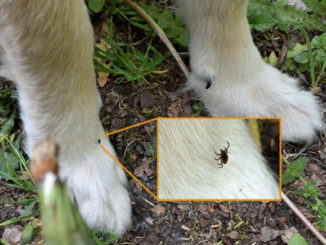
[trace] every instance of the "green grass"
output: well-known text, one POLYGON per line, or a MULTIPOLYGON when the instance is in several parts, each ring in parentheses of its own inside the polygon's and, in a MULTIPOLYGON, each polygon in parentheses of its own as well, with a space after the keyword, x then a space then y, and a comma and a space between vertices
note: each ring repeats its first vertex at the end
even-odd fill
POLYGON ((123 48, 118 45, 117 42, 112 39, 106 38, 108 37, 103 37, 103 40, 107 43, 106 50, 103 50, 97 47, 96 46, 95 57, 102 59, 110 63, 110 67, 105 66, 101 63, 95 59, 94 61, 96 70, 109 73, 117 77, 116 83, 121 83, 125 81, 132 82, 138 82, 139 86, 144 83, 149 84, 148 78, 150 78, 156 73, 163 73, 159 70, 160 65, 166 57, 159 52, 151 45, 153 35, 148 44, 147 49, 145 53, 138 51, 131 45, 121 40, 125 47, 123 48))
POLYGON ((0 175, 6 182, 7 186, 19 189, 24 190, 26 194, 23 198, 15 202, 9 202, 5 200, 0 200, 0 202, 9 203, 18 203, 26 206, 24 212, 19 217, 0 223, 0 227, 18 222, 28 218, 36 214, 36 212, 30 213, 37 204, 38 203, 37 194, 37 189, 30 176, 30 173, 28 168, 29 164, 29 160, 26 159, 22 152, 21 143, 23 136, 14 128, 17 115, 16 94, 8 88, 0 89, 0 124, 1 128, 0 133, 0 143, 1 147, 0 154, 0 175))
POLYGON ((304 189, 296 190, 290 193, 302 196, 304 199, 304 204, 309 207, 311 212, 317 214, 315 220, 316 224, 320 230, 326 231, 326 200, 322 199, 323 194, 320 192, 321 188, 315 186, 316 182, 313 180, 307 181, 302 177, 300 173, 304 170, 308 163, 308 159, 303 157, 290 162, 283 158, 283 162, 286 163, 287 167, 286 171, 282 175, 282 185, 286 185, 293 182, 298 179, 304 184, 304 189))

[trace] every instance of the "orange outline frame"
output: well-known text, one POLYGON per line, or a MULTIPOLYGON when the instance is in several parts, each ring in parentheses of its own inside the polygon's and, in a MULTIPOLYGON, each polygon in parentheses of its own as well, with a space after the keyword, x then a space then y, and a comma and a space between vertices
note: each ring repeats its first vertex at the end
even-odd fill
POLYGON ((153 119, 143 122, 118 130, 114 131, 110 133, 103 134, 102 137, 104 137, 142 125, 153 121, 157 121, 157 126, 156 130, 157 138, 157 195, 155 195, 137 178, 128 170, 124 167, 122 163, 121 163, 100 144, 100 148, 103 150, 116 162, 138 183, 151 195, 158 201, 172 202, 181 201, 282 201, 282 118, 278 117, 158 117, 153 119), (176 119, 219 119, 225 120, 232 119, 247 119, 252 120, 256 119, 273 120, 279 120, 279 187, 280 199, 160 199, 159 196, 159 120, 174 120, 176 119))

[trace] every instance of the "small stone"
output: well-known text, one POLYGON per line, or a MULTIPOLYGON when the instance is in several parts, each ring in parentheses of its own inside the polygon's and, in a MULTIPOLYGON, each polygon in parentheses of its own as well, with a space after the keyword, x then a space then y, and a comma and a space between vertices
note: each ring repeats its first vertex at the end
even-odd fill
POLYGON ((8 228, 5 229, 3 234, 1 238, 10 244, 15 244, 19 242, 20 240, 21 234, 23 230, 23 227, 22 227, 18 225, 8 228))

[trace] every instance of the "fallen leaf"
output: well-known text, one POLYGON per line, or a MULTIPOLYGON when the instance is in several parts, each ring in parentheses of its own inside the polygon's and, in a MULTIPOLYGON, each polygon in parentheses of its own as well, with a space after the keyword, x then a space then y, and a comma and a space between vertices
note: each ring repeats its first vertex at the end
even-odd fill
MULTIPOLYGON (((99 71, 97 73, 98 75, 97 80, 98 84, 100 87, 104 87, 106 84, 108 80, 109 75, 110 74, 105 72, 99 71)), ((106 68, 110 68, 110 64, 103 64, 106 68)))
POLYGON ((144 127, 145 130, 150 136, 152 132, 153 133, 155 129, 155 126, 153 124, 149 124, 145 126, 144 127))
POLYGON ((167 113, 169 117, 178 117, 181 110, 179 105, 175 104, 173 104, 169 106, 167 110, 168 110, 168 113, 167 113))
POLYGON ((273 229, 268 226, 266 226, 261 228, 260 237, 260 241, 264 242, 268 242, 275 239, 279 236, 285 232, 283 231, 273 229))
POLYGON ((232 231, 226 235, 228 237, 234 240, 239 238, 239 233, 236 231, 232 231))
POLYGON ((173 102, 177 100, 178 96, 174 93, 168 93, 167 96, 171 102, 173 102))
POLYGON ((146 217, 148 218, 145 218, 145 221, 150 224, 153 225, 153 223, 154 219, 150 217, 146 217))
POLYGON ((166 210, 162 205, 158 205, 154 206, 151 210, 153 212, 157 215, 159 216, 160 215, 164 215, 166 210))
POLYGON ((225 213, 230 213, 230 211, 227 206, 223 205, 224 204, 219 204, 219 208, 225 213))
POLYGON ((134 175, 138 177, 142 177, 141 178, 146 174, 146 176, 150 176, 154 173, 150 168, 150 160, 149 162, 148 158, 144 157, 141 162, 140 166, 136 167, 134 171, 134 175))
POLYGON ((154 244, 155 245, 159 243, 159 239, 158 236, 155 231, 151 231, 147 237, 147 238, 150 243, 150 244, 154 244))
POLYGON ((287 222, 288 220, 288 218, 283 216, 279 218, 281 219, 280 220, 284 222, 287 222))
POLYGON ((275 205, 271 202, 270 202, 268 207, 269 207, 270 212, 273 214, 275 211, 275 205))

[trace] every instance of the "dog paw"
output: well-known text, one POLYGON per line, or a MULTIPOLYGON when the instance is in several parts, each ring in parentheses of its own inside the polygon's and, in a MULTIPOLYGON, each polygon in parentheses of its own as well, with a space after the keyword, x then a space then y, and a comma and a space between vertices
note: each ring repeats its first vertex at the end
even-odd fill
MULTIPOLYGON (((87 158, 78 157, 75 161, 67 163, 60 164, 60 177, 66 182, 69 191, 87 225, 92 229, 105 229, 121 235, 126 231, 131 222, 131 205, 129 195, 127 189, 127 181, 123 170, 113 159, 102 150, 98 144, 92 150, 87 152, 87 158)), ((102 140, 101 145, 108 149, 110 153, 114 155, 114 151, 107 139, 102 140)))
MULTIPOLYGON (((237 72, 229 72, 230 69, 224 73, 219 73, 204 79, 202 75, 197 75, 194 71, 190 76, 187 84, 189 88, 195 90, 205 105, 212 116, 225 117, 282 117, 282 137, 284 141, 301 142, 311 142, 314 138, 316 131, 323 129, 323 123, 321 117, 321 112, 317 98, 307 91, 303 91, 298 85, 296 80, 282 73, 276 69, 262 62, 258 68, 253 72, 238 71, 242 68, 233 69, 237 72)), ((210 74, 206 71, 205 74, 210 74)))

